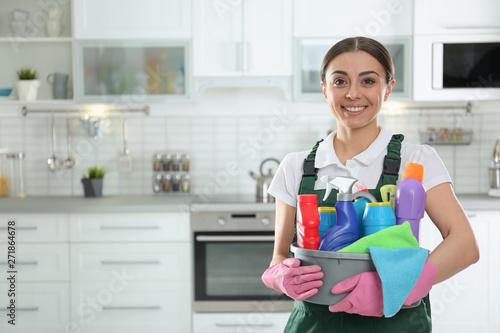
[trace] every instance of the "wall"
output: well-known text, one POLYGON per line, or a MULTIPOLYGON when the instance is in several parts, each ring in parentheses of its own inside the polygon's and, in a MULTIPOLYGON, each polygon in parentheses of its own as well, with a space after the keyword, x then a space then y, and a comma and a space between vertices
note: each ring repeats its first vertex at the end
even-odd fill
MULTIPOLYGON (((0 147, 7 148, 11 151, 23 151, 27 154, 25 163, 28 195, 81 196, 83 192, 80 179, 86 167, 96 164, 106 166, 108 173, 105 178, 104 195, 152 195, 152 155, 154 151, 171 151, 190 152, 192 159, 191 166, 192 192, 204 198, 211 198, 221 195, 247 197, 255 195, 255 181, 247 174, 251 170, 257 173, 261 160, 270 157, 281 159, 287 152, 310 149, 316 140, 325 136, 329 130, 335 129, 335 122, 325 103, 299 103, 286 101, 279 89, 209 89, 198 102, 153 105, 151 115, 130 114, 127 119, 129 130, 129 146, 135 167, 132 173, 122 174, 118 172, 118 156, 123 151, 122 130, 122 116, 114 114, 105 121, 102 138, 96 141, 86 136, 81 122, 75 113, 69 117, 72 152, 77 161, 75 168, 54 173, 49 171, 46 162, 51 153, 51 115, 30 113, 25 117, 21 116, 18 109, 14 112, 4 112, 0 119, 0 147)), ((486 193, 488 189, 487 169, 490 161, 495 140, 500 134, 500 102, 476 102, 470 115, 456 109, 444 110, 420 109, 408 111, 383 111, 379 120, 390 132, 404 132, 407 142, 419 142, 419 132, 431 126, 437 128, 442 127, 472 129, 474 134, 472 144, 464 146, 435 146, 454 180, 456 193, 486 193)), ((63 159, 67 156, 66 127, 66 114, 58 114, 55 119, 57 136, 56 149, 57 157, 63 159)))

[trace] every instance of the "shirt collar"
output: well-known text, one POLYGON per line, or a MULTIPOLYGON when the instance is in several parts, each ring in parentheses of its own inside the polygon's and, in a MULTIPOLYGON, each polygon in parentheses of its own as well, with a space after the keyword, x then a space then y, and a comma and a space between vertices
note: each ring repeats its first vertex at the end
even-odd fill
MULTIPOLYGON (((353 158, 355 160, 366 165, 372 164, 380 154, 385 152, 392 136, 388 131, 381 127, 380 133, 377 137, 367 149, 353 158)), ((326 137, 324 141, 319 146, 317 150, 315 162, 315 167, 322 168, 328 165, 335 164, 339 166, 343 166, 336 155, 333 144, 333 140, 336 134, 336 130, 326 137)))

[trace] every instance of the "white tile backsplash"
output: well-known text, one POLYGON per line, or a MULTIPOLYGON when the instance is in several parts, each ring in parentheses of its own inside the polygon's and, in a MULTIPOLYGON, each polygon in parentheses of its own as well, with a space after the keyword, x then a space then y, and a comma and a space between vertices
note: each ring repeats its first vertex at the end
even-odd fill
MULTIPOLYGON (((120 116, 109 117, 103 127, 104 135, 98 140, 94 140, 86 135, 80 120, 71 114, 70 127, 73 155, 77 163, 74 169, 49 172, 46 161, 52 152, 50 115, 0 117, 0 147, 7 148, 11 151, 24 151, 26 155, 25 163, 28 195, 56 195, 82 196, 81 175, 87 167, 96 164, 104 166, 108 170, 104 185, 104 195, 152 195, 152 155, 154 151, 191 152, 191 165, 192 193, 208 196, 233 194, 242 196, 255 195, 255 182, 249 175, 249 171, 258 172, 261 161, 270 156, 281 160, 288 152, 310 149, 318 139, 325 137, 328 131, 336 128, 334 119, 325 103, 305 103, 287 102, 276 96, 279 92, 270 93, 257 89, 239 89, 235 95, 222 89, 210 93, 199 102, 170 105, 156 105, 150 116, 134 115, 128 117, 128 145, 132 155, 134 169, 132 173, 122 175, 118 171, 118 156, 123 151, 122 120, 120 116)), ((419 132, 429 127, 460 127, 474 131, 472 144, 463 146, 434 146, 448 169, 454 182, 456 193, 486 193, 488 189, 487 169, 490 161, 495 140, 500 134, 500 102, 482 102, 475 106, 470 115, 456 109, 444 110, 411 110, 382 113, 379 118, 381 124, 394 133, 403 133, 407 142, 419 142, 419 132)), ((58 158, 63 159, 67 156, 66 133, 66 116, 57 115, 55 124, 57 135, 56 150, 58 158)))

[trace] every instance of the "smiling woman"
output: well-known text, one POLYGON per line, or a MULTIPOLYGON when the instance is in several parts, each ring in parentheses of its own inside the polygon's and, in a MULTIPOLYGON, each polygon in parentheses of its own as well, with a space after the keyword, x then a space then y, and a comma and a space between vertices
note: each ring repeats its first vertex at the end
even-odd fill
POLYGON ((416 332, 431 332, 432 328, 428 293, 434 284, 445 280, 477 261, 479 257, 476 241, 467 217, 454 194, 450 177, 444 165, 434 149, 426 145, 403 143, 404 136, 400 134, 392 135, 379 125, 377 117, 384 101, 388 99, 395 84, 393 63, 389 54, 383 45, 373 39, 357 37, 345 39, 334 45, 326 54, 321 67, 321 85, 324 97, 337 123, 337 130, 323 140, 318 141, 311 151, 291 153, 284 158, 276 172, 268 192, 276 198, 275 239, 273 257, 270 267, 262 275, 263 284, 296 299, 295 306, 286 327, 285 332, 416 332), (358 179, 381 202, 380 190, 383 185, 395 184, 402 177, 406 163, 418 163, 424 167, 423 184, 427 191, 426 212, 444 237, 443 241, 427 258, 416 283, 408 294, 405 303, 420 299, 419 306, 399 310, 395 315, 384 317, 384 303, 380 279, 377 272, 365 272, 341 282, 330 290, 335 294, 346 291, 350 294, 334 305, 321 305, 308 302, 307 298, 317 293, 329 281, 322 281, 323 273, 318 265, 303 267, 299 259, 289 257, 290 245, 297 240, 295 215, 298 195, 307 194, 316 194, 319 207, 334 207, 337 201, 334 195, 325 196, 325 184, 319 180, 324 176, 348 176, 358 179))

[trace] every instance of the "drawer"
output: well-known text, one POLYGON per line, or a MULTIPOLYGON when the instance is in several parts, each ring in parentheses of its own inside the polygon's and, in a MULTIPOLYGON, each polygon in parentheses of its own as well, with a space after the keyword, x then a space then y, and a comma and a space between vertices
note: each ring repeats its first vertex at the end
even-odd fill
POLYGON ((69 237, 68 232, 68 214, 48 214, 42 213, 38 214, 18 213, 6 214, 0 214, 0 245, 7 241, 8 222, 14 220, 16 224, 15 227, 17 242, 49 243, 60 242, 68 242, 69 237))
POLYGON ((269 312, 254 312, 250 313, 195 313, 193 316, 193 333, 224 333, 243 332, 266 333, 272 333, 283 332, 289 317, 291 313, 269 312))
POLYGON ((110 284, 111 280, 105 280, 101 282, 83 283, 76 283, 72 285, 72 321, 80 328, 82 333, 107 333, 112 332, 129 333, 160 333, 191 333, 191 295, 190 291, 191 285, 190 281, 164 282, 150 282, 146 283, 135 281, 121 283, 117 282, 110 284))
POLYGON ((159 244, 129 243, 117 243, 113 244, 71 244, 71 281, 92 281, 109 280, 120 274, 131 276, 133 280, 148 281, 163 281, 190 280, 190 255, 191 251, 188 243, 159 244))
MULTIPOLYGON (((15 264, 15 270, 17 271, 18 281, 24 282, 43 281, 69 281, 69 244, 20 244, 16 247, 15 264)), ((0 267, 1 271, 7 271, 7 256, 0 257, 0 267)))
POLYGON ((100 213, 98 214, 90 213, 88 214, 70 214, 69 218, 70 222, 70 238, 72 242, 114 242, 112 241, 127 242, 156 241, 189 241, 190 234, 189 213, 130 213, 126 214, 122 213, 118 214, 114 213, 100 213))
POLYGON ((65 332, 66 327, 70 321, 70 308, 69 283, 18 283, 16 289, 16 326, 8 325, 7 307, 10 303, 10 299, 7 294, 8 285, 0 282, 0 314, 2 318, 0 322, 0 332, 5 333, 31 333, 35 332, 40 333, 65 332))

